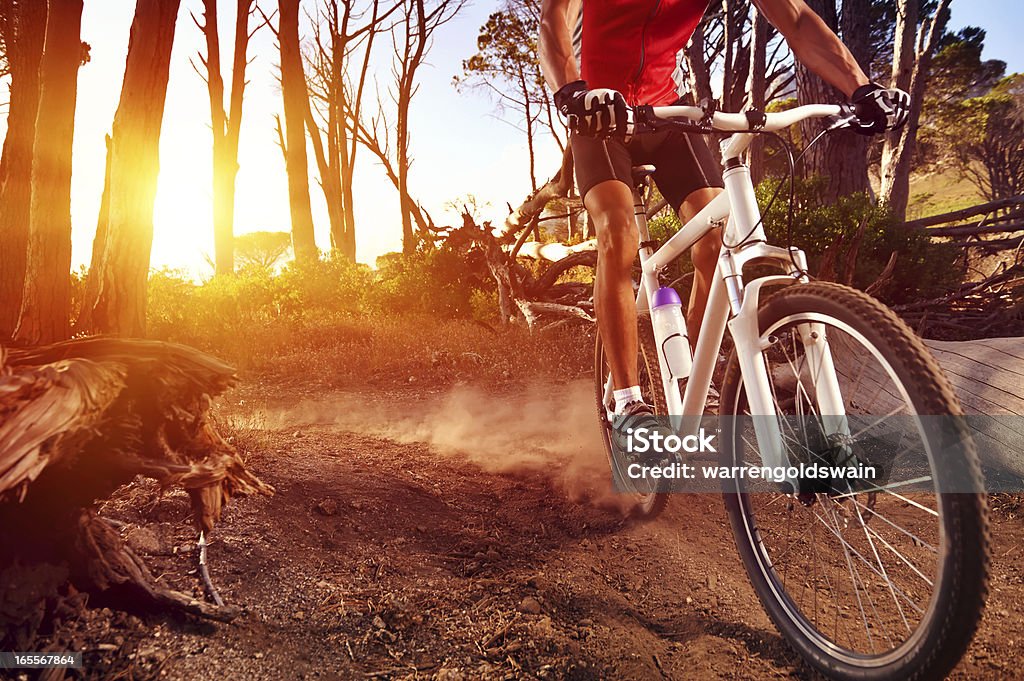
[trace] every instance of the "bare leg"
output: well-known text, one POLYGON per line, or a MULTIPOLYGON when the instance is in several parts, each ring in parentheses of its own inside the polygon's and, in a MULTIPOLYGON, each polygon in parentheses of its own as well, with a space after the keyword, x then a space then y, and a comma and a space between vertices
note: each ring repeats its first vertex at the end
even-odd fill
POLYGON ((632 285, 632 268, 639 248, 639 236, 633 213, 633 201, 631 189, 621 181, 609 180, 595 186, 587 192, 584 205, 594 221, 598 244, 598 260, 594 291, 596 317, 612 377, 614 390, 638 385, 637 355, 638 351, 637 325, 635 296, 632 285))
MULTIPOLYGON (((711 283, 715 272, 722 243, 721 229, 713 229, 691 247, 691 256, 694 267, 694 275, 689 304, 686 317, 691 346, 695 346, 701 327, 707 303, 711 283)), ((690 193, 680 207, 679 215, 683 225, 688 221, 724 190, 720 188, 703 188, 690 193)))

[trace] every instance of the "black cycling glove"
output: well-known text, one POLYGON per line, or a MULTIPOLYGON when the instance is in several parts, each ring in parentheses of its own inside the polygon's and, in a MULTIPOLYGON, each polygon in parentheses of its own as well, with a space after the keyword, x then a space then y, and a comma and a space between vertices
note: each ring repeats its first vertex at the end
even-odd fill
POLYGON ((869 83, 858 88, 853 94, 851 99, 857 118, 851 126, 854 131, 864 135, 870 135, 900 128, 907 120, 910 112, 910 95, 897 88, 885 89, 875 83, 869 83))
POLYGON ((628 137, 632 131, 632 111, 620 92, 609 89, 588 90, 586 82, 581 79, 567 84, 558 90, 554 96, 555 105, 559 112, 566 117, 568 126, 572 131, 586 136, 601 137, 617 136, 628 137))

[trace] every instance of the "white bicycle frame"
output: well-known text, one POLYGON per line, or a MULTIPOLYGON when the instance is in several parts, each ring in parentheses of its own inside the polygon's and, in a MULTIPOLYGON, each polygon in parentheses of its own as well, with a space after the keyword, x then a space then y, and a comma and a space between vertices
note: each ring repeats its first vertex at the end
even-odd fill
MULTIPOLYGON (((662 352, 658 356, 667 410, 680 434, 696 434, 709 392, 714 367, 728 325, 740 366, 755 433, 764 464, 771 467, 787 465, 763 352, 771 343, 760 338, 757 316, 761 289, 767 284, 805 283, 806 256, 801 250, 768 245, 748 166, 739 161, 753 138, 747 115, 715 113, 711 121, 714 130, 735 132, 721 143, 724 190, 656 251, 647 246, 639 249, 642 274, 636 302, 638 313, 649 310, 659 284, 657 275, 679 257, 710 230, 724 225, 723 238, 724 245, 720 254, 685 390, 682 395, 662 352), (744 283, 743 268, 754 261, 773 261, 781 265, 787 274, 763 276, 744 283)), ((849 434, 842 395, 822 323, 799 323, 798 328, 811 375, 816 377, 814 391, 826 434, 849 434)), ((767 115, 762 130, 779 130, 806 119, 841 115, 840 106, 810 105, 767 115)), ((706 112, 695 106, 654 107, 655 116, 662 119, 686 119, 690 123, 702 120, 706 112)), ((650 240, 643 198, 638 187, 632 188, 636 219, 642 245, 650 240)), ((610 403, 612 385, 610 376, 605 386, 605 405, 610 403)))

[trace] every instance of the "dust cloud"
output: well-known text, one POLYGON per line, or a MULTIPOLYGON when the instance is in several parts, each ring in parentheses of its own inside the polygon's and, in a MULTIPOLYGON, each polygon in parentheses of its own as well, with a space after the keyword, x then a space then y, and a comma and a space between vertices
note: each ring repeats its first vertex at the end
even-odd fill
POLYGON ((289 428, 299 425, 335 428, 344 431, 387 438, 398 442, 426 444, 441 455, 465 459, 487 472, 503 474, 536 473, 550 477, 552 484, 574 502, 584 502, 625 513, 632 507, 629 498, 614 492, 599 429, 592 383, 583 380, 560 385, 535 385, 513 393, 494 394, 482 387, 460 386, 427 400, 367 400, 364 395, 340 394, 298 404, 284 412, 268 415, 267 427, 289 428))

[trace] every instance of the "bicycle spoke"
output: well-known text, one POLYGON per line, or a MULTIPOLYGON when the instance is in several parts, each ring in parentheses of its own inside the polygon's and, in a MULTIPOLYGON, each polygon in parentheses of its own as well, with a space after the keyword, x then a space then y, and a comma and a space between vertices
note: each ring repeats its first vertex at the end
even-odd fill
POLYGON ((878 553, 877 549, 864 521, 859 509, 854 505, 857 515, 866 538, 877 563, 879 570, 889 589, 901 618, 908 631, 912 631, 901 606, 895 594, 894 587, 882 560, 878 553))
POLYGON ((902 408, 898 408, 884 415, 875 422, 864 428, 849 436, 851 440, 856 440, 861 435, 868 430, 875 427, 887 419, 892 417, 897 413, 904 410, 902 408))
MULTIPOLYGON (((815 515, 825 526, 840 542, 844 546, 844 551, 848 551, 851 553, 878 576, 882 576, 867 559, 843 538, 840 532, 829 526, 821 516, 815 513, 815 515)), ((912 598, 897 587, 893 589, 906 600, 908 604, 919 614, 923 614, 923 609, 918 606, 912 598)))
POLYGON ((920 571, 914 564, 873 529, 865 524, 864 526, 867 532, 871 533, 877 539, 906 565, 912 570, 923 580, 930 586, 933 586, 933 582, 920 571))
POLYGON ((928 549, 934 553, 938 553, 938 549, 925 541, 916 535, 897 525, 880 513, 875 509, 868 509, 868 507, 860 504, 856 497, 851 497, 851 500, 862 508, 870 511, 874 517, 878 518, 898 531, 904 534, 913 541, 928 549))
POLYGON ((850 550, 853 547, 849 547, 837 529, 832 529, 817 513, 813 514, 838 538, 843 550, 854 591, 869 642, 874 652, 873 642, 868 625, 866 615, 858 586, 858 576, 850 559, 850 550))
POLYGON ((938 512, 924 506, 915 501, 890 490, 901 487, 927 482, 933 480, 932 476, 924 476, 891 484, 884 486, 870 486, 864 489, 833 495, 834 499, 850 498, 862 494, 874 492, 884 492, 898 498, 907 503, 917 507, 935 516, 938 516, 938 512))

